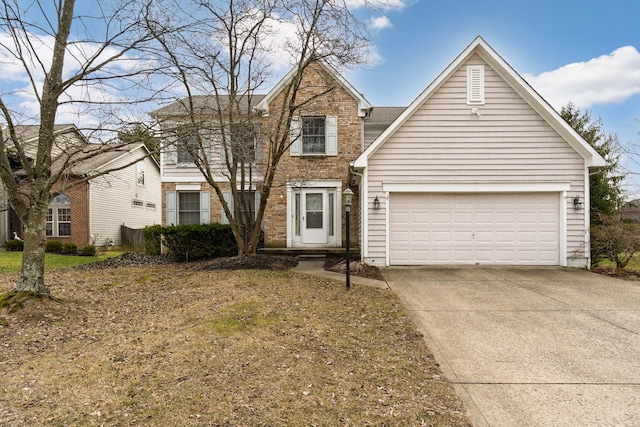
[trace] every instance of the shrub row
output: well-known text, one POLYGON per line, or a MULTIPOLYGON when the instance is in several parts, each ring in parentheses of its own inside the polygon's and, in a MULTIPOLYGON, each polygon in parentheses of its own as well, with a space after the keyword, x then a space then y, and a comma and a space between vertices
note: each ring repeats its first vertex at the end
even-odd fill
MULTIPOLYGON (((46 242, 45 251, 47 253, 52 253, 68 255, 95 256, 96 254, 96 247, 92 245, 86 245, 78 252, 78 246, 74 243, 70 242, 64 243, 57 240, 49 240, 46 242)), ((24 247, 24 242, 20 240, 10 240, 6 242, 6 247, 7 251, 23 251, 24 247)))
POLYGON ((158 225, 146 227, 143 232, 145 240, 145 251, 150 254, 159 254, 161 250, 161 243, 167 247, 170 256, 179 261, 191 261, 237 255, 238 249, 230 226, 216 223, 211 224, 168 226, 164 227, 158 225))

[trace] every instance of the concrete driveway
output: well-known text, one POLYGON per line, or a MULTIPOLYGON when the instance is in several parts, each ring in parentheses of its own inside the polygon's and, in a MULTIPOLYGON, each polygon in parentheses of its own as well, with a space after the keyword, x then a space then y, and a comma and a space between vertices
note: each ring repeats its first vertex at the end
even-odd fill
POLYGON ((383 269, 390 288, 398 294, 412 314, 446 376, 454 384, 476 426, 640 426, 640 285, 580 270, 563 268, 471 267, 456 268, 426 267, 398 268, 383 269))

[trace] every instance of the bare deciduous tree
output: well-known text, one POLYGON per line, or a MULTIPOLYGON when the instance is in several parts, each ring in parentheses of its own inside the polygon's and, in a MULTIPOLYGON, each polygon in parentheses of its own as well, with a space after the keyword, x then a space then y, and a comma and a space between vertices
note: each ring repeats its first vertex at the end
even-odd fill
POLYGON ((44 256, 46 236, 46 216, 48 205, 53 197, 72 186, 113 170, 94 171, 74 180, 66 180, 74 166, 106 151, 122 148, 115 144, 61 144, 56 125, 62 114, 77 118, 100 113, 94 129, 104 132, 117 104, 126 104, 131 100, 109 96, 116 88, 121 93, 141 87, 149 73, 156 68, 143 53, 146 45, 153 40, 139 25, 148 11, 151 0, 141 1, 102 2, 98 0, 78 4, 73 0, 3 0, 0 4, 0 55, 23 76, 27 86, 11 87, 4 85, 0 94, 0 113, 5 123, 0 130, 0 178, 10 204, 22 222, 24 245, 23 260, 15 291, 28 291, 51 296, 44 282, 44 256), (26 142, 19 131, 26 124, 37 127, 38 134, 33 143, 26 142), (26 92, 37 105, 36 112, 24 107, 19 96, 26 92))
POLYGON ((363 25, 351 12, 344 0, 241 0, 227 2, 200 0, 185 3, 168 0, 160 4, 153 19, 148 20, 149 28, 158 34, 158 39, 164 50, 165 61, 185 95, 170 108, 158 110, 154 115, 167 135, 172 135, 178 150, 186 151, 216 194, 233 230, 241 255, 255 254, 259 240, 263 216, 281 158, 291 144, 291 122, 300 109, 332 91, 336 83, 327 73, 326 84, 309 91, 303 97, 305 72, 318 65, 340 68, 362 62, 368 36, 363 25), (278 105, 266 120, 255 109, 260 99, 256 94, 265 90, 270 68, 269 58, 273 58, 277 48, 281 57, 286 57, 292 69, 276 101, 278 105), (179 32, 166 30, 169 25, 183 26, 188 17, 197 17, 197 23, 179 32), (269 42, 283 36, 289 30, 286 42, 277 46, 269 42), (229 184, 232 200, 225 200, 222 185, 229 184), (260 192, 260 199, 254 202, 255 190, 260 192))

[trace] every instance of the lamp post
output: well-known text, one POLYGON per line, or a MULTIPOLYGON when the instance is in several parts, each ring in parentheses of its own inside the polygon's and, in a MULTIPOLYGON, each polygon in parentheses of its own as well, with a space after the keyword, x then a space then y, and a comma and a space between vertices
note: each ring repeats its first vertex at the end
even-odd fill
POLYGON ((353 191, 347 187, 343 193, 343 201, 345 208, 346 230, 346 290, 350 290, 350 207, 352 203, 353 191))

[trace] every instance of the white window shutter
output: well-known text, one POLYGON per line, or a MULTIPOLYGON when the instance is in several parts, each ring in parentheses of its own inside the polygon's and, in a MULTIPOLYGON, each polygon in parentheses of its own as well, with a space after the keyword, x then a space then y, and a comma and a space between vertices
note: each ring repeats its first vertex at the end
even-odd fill
POLYGON ((261 197, 261 193, 257 191, 254 194, 255 200, 254 219, 256 219, 260 204, 261 197))
MULTIPOLYGON (((224 191, 222 192, 224 201, 226 202, 228 206, 232 214, 234 210, 233 204, 233 200, 232 193, 229 191, 224 191)), ((221 206, 221 219, 220 223, 223 224, 229 224, 229 220, 226 215, 224 210, 221 206)))
POLYGON ((295 116, 291 118, 290 140, 291 138, 290 153, 291 156, 300 156, 301 152, 301 148, 302 142, 301 143, 302 135, 302 122, 300 116, 295 116))
POLYGON ((200 194, 200 224, 210 224, 210 192, 202 191, 200 194))
POLYGON ((484 66, 480 65, 476 65, 474 66, 467 66, 467 102, 471 104, 484 104, 484 66))
POLYGON ((338 152, 337 129, 337 116, 327 116, 325 120, 325 141, 326 155, 331 156, 337 156, 338 152))
POLYGON ((177 225, 176 216, 176 191, 166 191, 165 195, 166 197, 166 225, 168 226, 173 225, 177 225))
POLYGON ((258 162, 262 162, 264 158, 264 154, 263 152, 264 148, 263 143, 263 136, 261 130, 262 129, 259 129, 255 138, 255 143, 254 147, 255 153, 255 161, 258 162))

